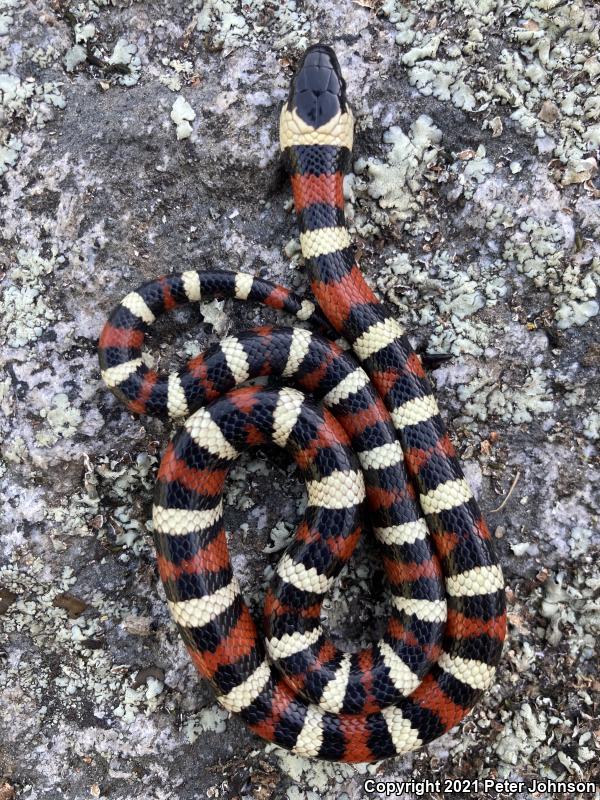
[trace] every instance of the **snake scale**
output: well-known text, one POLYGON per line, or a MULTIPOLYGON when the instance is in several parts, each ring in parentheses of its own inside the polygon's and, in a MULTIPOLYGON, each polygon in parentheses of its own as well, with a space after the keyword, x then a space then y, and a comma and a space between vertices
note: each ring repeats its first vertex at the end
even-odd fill
POLYGON ((280 142, 299 220, 301 246, 316 304, 266 280, 243 273, 192 270, 164 276, 129 293, 112 313, 100 336, 99 355, 104 382, 132 412, 185 421, 161 458, 154 503, 153 526, 159 572, 170 610, 197 669, 211 683, 222 706, 241 715, 253 732, 301 755, 349 762, 370 762, 416 749, 446 732, 466 716, 481 693, 492 685, 506 630, 504 584, 488 530, 462 472, 421 363, 400 326, 368 286, 357 265, 344 218, 343 177, 352 159, 353 119, 338 62, 332 48, 316 44, 305 52, 280 116, 280 142), (243 450, 271 442, 289 451, 305 479, 308 505, 293 542, 279 562, 265 601, 261 635, 247 608, 230 563, 223 520, 223 492, 228 469, 243 450), (265 327, 230 336, 189 362, 177 373, 163 374, 148 367, 141 356, 145 332, 158 316, 178 306, 214 297, 253 301, 294 314, 311 327, 265 327), (390 612, 381 639, 356 653, 341 652, 325 634, 320 622, 321 602, 354 549, 365 522, 378 541, 384 571, 391 590, 390 612), (267 386, 240 386, 261 375, 276 380, 267 386), (333 341, 340 335, 352 348, 346 352, 333 341))

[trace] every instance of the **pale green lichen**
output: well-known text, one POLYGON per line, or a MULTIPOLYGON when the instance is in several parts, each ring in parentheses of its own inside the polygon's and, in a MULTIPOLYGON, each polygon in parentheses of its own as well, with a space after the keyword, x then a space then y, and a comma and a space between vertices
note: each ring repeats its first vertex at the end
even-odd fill
MULTIPOLYGON (((18 7, 16 0, 3 0, 0 16, 0 177, 5 174, 17 164, 23 148, 23 132, 29 129, 41 128, 54 117, 56 109, 62 109, 65 105, 65 99, 60 89, 62 84, 57 81, 39 81, 30 75, 22 75, 14 68, 15 58, 10 50, 11 38, 8 34, 14 20, 13 13, 18 7), (11 124, 18 126, 19 130, 11 132, 9 128, 11 124)), ((53 61, 57 55, 55 49, 51 46, 45 51, 39 48, 31 54, 32 60, 44 65, 53 61)))
POLYGON ((174 92, 179 92, 182 87, 182 81, 179 75, 160 75, 158 80, 170 90, 174 92))
POLYGON ((457 65, 450 62, 446 63, 437 61, 432 61, 424 65, 416 66, 409 71, 409 79, 412 85, 416 87, 424 96, 428 96, 432 95, 440 100, 450 100, 458 71, 457 65))
POLYGON ((584 422, 583 434, 590 440, 596 440, 600 439, 600 411, 592 411, 587 417, 584 422))
POLYGON ((192 744, 208 732, 220 734, 224 733, 227 727, 226 723, 229 717, 228 712, 220 706, 216 704, 212 706, 204 709, 185 720, 183 724, 183 732, 188 742, 192 744))
MULTIPOLYGON (((516 710, 502 713, 504 727, 494 747, 501 760, 499 774, 505 777, 523 763, 537 763, 541 778, 566 780, 573 768, 581 774, 581 764, 587 763, 593 755, 588 745, 591 738, 591 731, 585 721, 593 717, 590 713, 593 702, 591 695, 584 688, 576 691, 577 701, 583 712, 576 722, 548 696, 541 690, 533 700, 525 702, 516 710), (571 756, 564 756, 567 748, 571 756), (566 770, 558 768, 558 761, 566 770), (549 737, 550 729, 555 732, 549 737)), ((539 608, 540 614, 547 622, 545 637, 548 646, 555 646, 563 640, 562 648, 568 650, 570 666, 578 659, 593 659, 596 635, 600 628, 600 610, 594 596, 598 580, 588 579, 578 571, 573 582, 569 584, 562 573, 552 576, 528 598, 528 604, 539 608)), ((577 537, 573 542, 582 541, 578 532, 577 537)), ((530 660, 526 668, 531 669, 533 665, 530 660)))
POLYGON ((131 502, 131 496, 135 497, 141 492, 145 495, 152 490, 157 461, 155 457, 142 452, 137 455, 133 464, 104 459, 93 465, 89 461, 86 476, 86 490, 93 502, 98 503, 100 495, 112 504, 110 524, 107 521, 107 531, 114 537, 116 545, 126 548, 134 555, 138 555, 149 548, 147 533, 152 530, 151 520, 141 517, 131 502))
POLYGON ((554 750, 546 744, 548 737, 548 729, 549 723, 547 714, 541 709, 534 711, 530 703, 524 703, 516 714, 509 720, 500 736, 495 748, 502 761, 510 765, 516 765, 522 758, 527 762, 534 751, 541 750, 539 756, 547 761, 554 750))
MULTIPOLYGON (((466 161, 462 174, 459 178, 459 182, 463 187, 463 195, 467 198, 472 197, 476 189, 477 185, 483 183, 488 175, 493 174, 495 169, 493 164, 486 155, 486 149, 484 145, 479 145, 473 157, 466 161)), ((458 169, 455 162, 453 169, 458 169)))
POLYGON ((17 76, 9 73, 0 73, 0 121, 7 122, 18 118, 30 126, 41 127, 53 117, 52 107, 61 109, 65 107, 66 102, 64 96, 60 91, 61 83, 49 81, 39 84, 29 77, 23 80, 17 76))
POLYGON ((84 43, 93 39, 96 33, 96 26, 92 23, 76 23, 74 28, 75 40, 78 43, 84 43))
MULTIPOLYGON (((24 704, 38 707, 51 692, 58 692, 61 699, 61 711, 77 712, 90 705, 96 717, 110 719, 123 726, 137 724, 141 716, 153 713, 165 702, 162 680, 149 675, 140 686, 130 665, 114 663, 110 650, 93 644, 105 636, 106 625, 126 627, 128 636, 147 636, 151 630, 133 624, 135 606, 120 597, 105 596, 104 591, 83 591, 85 602, 79 614, 70 615, 56 600, 62 592, 78 593, 77 580, 70 567, 62 567, 62 572, 50 571, 45 559, 30 554, 24 561, 9 562, 0 568, 0 586, 16 595, 16 600, 2 614, 3 633, 9 637, 16 635, 30 642, 33 649, 27 661, 10 665, 4 672, 4 688, 18 693, 24 704), (52 664, 54 654, 61 654, 58 674, 52 664)), ((154 477, 155 460, 142 452, 133 465, 119 469, 113 461, 94 465, 86 457, 84 477, 80 490, 61 497, 61 505, 55 506, 47 496, 43 503, 31 493, 19 487, 20 504, 13 511, 10 494, 5 491, 4 496, 7 501, 5 521, 11 520, 14 526, 9 538, 17 543, 21 524, 26 521, 31 525, 45 521, 49 523, 47 539, 55 552, 68 552, 70 536, 80 543, 83 537, 98 537, 102 540, 109 535, 108 528, 123 528, 135 513, 130 497, 150 493, 154 477), (101 507, 112 500, 122 501, 129 515, 116 511, 107 520, 101 507), (96 489, 102 486, 102 499, 96 489)), ((3 455, 14 456, 22 463, 30 455, 16 445, 7 443, 3 455)), ((123 549, 120 560, 127 559, 127 550, 123 549)))
POLYGON ((598 27, 594 15, 584 2, 541 4, 528 1, 482 3, 475 0, 459 0, 450 7, 442 8, 432 0, 402 3, 386 0, 380 8, 397 30, 396 43, 404 51, 401 57, 408 70, 409 81, 425 96, 432 95, 465 111, 485 110, 499 103, 507 107, 507 114, 524 129, 541 136, 558 128, 561 136, 555 147, 555 155, 565 161, 585 158, 586 124, 597 122, 600 110, 594 84, 600 72, 597 54, 599 43, 598 27), (495 38, 499 15, 504 16, 507 24, 503 48, 498 56, 490 44, 495 38), (540 110, 547 101, 553 101, 561 111, 560 116, 550 115, 540 110))
POLYGON ((85 703, 90 703, 100 718, 112 712, 124 722, 135 722, 136 715, 156 709, 158 701, 155 692, 137 691, 131 686, 132 680, 127 677, 128 667, 113 664, 108 650, 90 648, 90 641, 103 632, 107 613, 115 622, 116 608, 104 605, 100 596, 87 598, 87 603, 95 615, 71 619, 65 610, 54 603, 56 597, 63 592, 74 592, 77 580, 67 566, 61 574, 55 574, 49 579, 43 559, 35 558, 18 570, 11 566, 0 568, 0 581, 3 587, 17 594, 17 600, 3 616, 3 630, 6 635, 18 633, 31 641, 35 649, 28 663, 9 665, 4 674, 4 685, 17 687, 23 703, 39 706, 49 691, 59 689, 62 711, 77 710, 85 703), (58 675, 48 656, 55 652, 69 655, 60 659, 58 675), (122 697, 122 703, 113 710, 112 705, 115 696, 122 697))
POLYGON ((214 45, 229 50, 240 46, 249 32, 245 17, 237 12, 237 4, 228 0, 210 0, 202 4, 201 10, 196 19, 196 26, 197 30, 205 33, 214 29, 214 45))
POLYGON ((23 437, 18 435, 11 440, 6 442, 1 446, 0 451, 4 460, 10 463, 17 464, 25 462, 27 457, 27 445, 23 437))
POLYGON ((196 17, 196 29, 210 36, 213 49, 223 50, 226 55, 235 50, 250 44, 254 45, 267 34, 272 48, 280 49, 292 46, 299 49, 305 48, 309 44, 308 35, 310 25, 306 12, 295 0, 274 6, 266 0, 257 0, 251 4, 244 5, 240 11, 239 5, 231 0, 208 0, 200 4, 200 10, 196 17), (264 23, 268 20, 268 26, 264 23))
POLYGON ((44 279, 53 272, 56 265, 62 262, 63 258, 55 253, 51 258, 44 258, 35 251, 18 250, 16 263, 8 270, 7 279, 8 283, 0 300, 0 312, 4 323, 0 332, 0 341, 14 348, 19 348, 41 337, 48 324, 59 319, 59 313, 46 302, 46 295, 44 287, 44 279))
POLYGON ((563 186, 582 183, 588 181, 598 173, 597 160, 593 157, 583 159, 569 159, 562 176, 561 182, 563 186))
POLYGON ((554 404, 545 373, 539 368, 534 368, 529 373, 521 385, 517 386, 513 378, 508 385, 493 369, 471 379, 468 384, 457 386, 457 394, 461 404, 461 414, 460 421, 470 422, 476 419, 482 421, 487 420, 489 416, 501 419, 508 423, 518 424, 531 422, 535 415, 550 413, 554 409, 554 404))
POLYGON ((506 295, 507 287, 504 278, 494 275, 497 265, 490 261, 460 265, 454 262, 447 251, 442 250, 427 258, 414 263, 406 253, 400 253, 388 262, 380 274, 378 285, 395 303, 401 310, 401 315, 404 320, 412 319, 418 326, 434 325, 429 345, 444 352, 481 354, 490 337, 490 325, 471 318, 486 306, 493 307, 506 295), (416 313, 417 299, 426 300, 420 312, 416 313), (395 288, 398 284, 402 287, 401 292, 395 288))
MULTIPOLYGON (((599 303, 595 300, 588 300, 578 301, 573 299, 569 299, 561 304, 557 310, 555 317, 558 329, 566 329, 575 326, 581 326, 586 324, 590 319, 598 314, 599 308, 599 303)), ((595 287, 590 290, 595 291, 595 287)))
POLYGON ((177 92, 181 91, 184 81, 188 82, 192 77, 194 73, 194 65, 192 61, 186 60, 164 58, 161 63, 166 67, 170 68, 173 72, 168 74, 161 74, 158 79, 164 85, 172 91, 177 92))
POLYGON ((295 785, 292 792, 288 797, 306 800, 312 800, 312 796, 322 797, 324 792, 333 786, 337 793, 350 781, 361 776, 365 777, 375 773, 376 765, 331 763, 304 758, 278 748, 270 746, 277 758, 283 772, 293 780, 295 785))
POLYGON ((390 220, 406 221, 412 218, 419 209, 422 203, 417 195, 426 179, 426 172, 436 161, 438 150, 436 146, 441 142, 442 133, 433 123, 432 119, 426 115, 421 115, 411 126, 408 134, 404 133, 400 127, 394 126, 384 133, 384 141, 392 146, 385 163, 377 159, 358 159, 355 165, 355 172, 360 175, 364 171, 369 178, 368 189, 369 195, 378 200, 382 208, 390 210, 390 220))
POLYGON ((5 144, 0 145, 0 176, 4 175, 10 167, 13 167, 17 162, 22 146, 22 141, 19 137, 6 134, 6 139, 5 144))
MULTIPOLYGON (((161 695, 164 687, 163 683, 155 678, 149 677, 141 687, 135 687, 131 685, 126 685, 122 694, 122 701, 113 711, 114 716, 126 724, 134 723, 142 708, 146 714, 150 714, 161 706, 161 695)), ((83 633, 77 634, 73 637, 76 642, 79 635, 85 640, 96 632, 87 630, 83 633)), ((70 682, 70 687, 74 684, 70 682)))
POLYGON ((60 438, 71 438, 76 432, 78 427, 82 420, 82 415, 79 409, 71 405, 68 396, 64 393, 59 393, 54 396, 49 407, 40 411, 40 416, 46 420, 49 427, 36 433, 36 442, 42 446, 48 446, 55 443, 60 438))
POLYGON ((174 102, 170 114, 171 120, 176 124, 177 140, 189 138, 192 132, 192 127, 191 122, 196 118, 196 113, 186 99, 180 95, 174 102))
POLYGON ((141 70, 141 61, 137 53, 137 48, 135 45, 128 43, 126 39, 122 38, 117 41, 111 54, 108 60, 108 64, 127 67, 127 73, 118 75, 118 82, 125 86, 133 86, 139 81, 141 70))
POLYGON ((587 266, 570 259, 565 249, 565 231, 563 225, 555 222, 537 220, 531 217, 522 222, 519 228, 505 244, 503 256, 508 263, 515 262, 517 270, 531 280, 534 285, 550 293, 555 309, 555 318, 557 327, 564 330, 574 325, 581 326, 598 313, 599 307, 595 299, 600 281, 600 260, 595 258, 587 266))
POLYGON ((13 18, 11 14, 4 12, 0 13, 0 36, 4 36, 8 35, 10 28, 11 23, 13 22, 13 18))
POLYGON ((65 56, 65 67, 68 72, 73 72, 78 66, 86 61, 87 55, 86 50, 82 45, 76 44, 68 50, 65 56))
POLYGON ((423 46, 413 48, 402 55, 402 63, 410 67, 414 66, 415 63, 431 57, 435 57, 442 38, 443 37, 440 35, 430 37, 423 46))
POLYGON ((0 410, 3 416, 7 419, 14 414, 15 408, 15 399, 11 384, 10 378, 8 376, 0 379, 0 410))

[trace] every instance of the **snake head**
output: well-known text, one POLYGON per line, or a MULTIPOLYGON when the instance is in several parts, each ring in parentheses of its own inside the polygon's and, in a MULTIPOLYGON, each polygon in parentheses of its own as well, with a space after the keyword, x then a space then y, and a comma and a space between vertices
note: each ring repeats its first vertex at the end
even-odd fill
POLYGON ((288 98, 288 110, 295 109, 300 119, 314 128, 320 128, 337 115, 346 111, 346 87, 337 58, 332 48, 323 44, 316 44, 307 49, 300 63, 297 73, 292 81, 288 98))
POLYGON ((353 117, 346 100, 346 85, 336 56, 332 48, 323 44, 317 44, 308 48, 292 81, 288 98, 282 110, 280 122, 280 142, 282 150, 295 145, 312 145, 319 144, 351 148, 353 135, 353 117))

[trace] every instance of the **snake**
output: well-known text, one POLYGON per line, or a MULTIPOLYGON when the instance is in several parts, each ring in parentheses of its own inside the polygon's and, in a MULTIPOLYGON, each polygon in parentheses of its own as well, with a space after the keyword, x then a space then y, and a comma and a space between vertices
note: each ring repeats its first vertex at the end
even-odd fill
POLYGON ((506 631, 504 580, 490 533, 462 471, 422 363, 401 325, 363 278, 345 220, 343 181, 351 163, 354 121, 339 63, 331 46, 316 43, 304 52, 281 110, 279 132, 283 163, 290 177, 303 257, 314 301, 266 279, 243 272, 193 269, 161 276, 128 293, 110 315, 99 339, 100 369, 105 384, 130 411, 183 423, 162 454, 151 515, 158 571, 171 615, 197 670, 214 688, 217 700, 227 711, 239 714, 255 734, 301 756, 344 762, 374 762, 420 748, 450 730, 469 714, 478 698, 493 685, 506 631), (265 597, 261 621, 253 619, 231 565, 223 516, 226 478, 237 458, 248 449, 273 445, 285 449, 297 465, 306 487, 307 505, 292 542, 280 558, 265 597), (295 316, 292 326, 263 326, 225 337, 176 371, 162 373, 151 366, 143 348, 146 333, 158 317, 181 305, 217 298, 254 302, 295 316), (378 640, 353 653, 336 647, 321 622, 323 602, 364 532, 375 539, 390 600, 378 640))

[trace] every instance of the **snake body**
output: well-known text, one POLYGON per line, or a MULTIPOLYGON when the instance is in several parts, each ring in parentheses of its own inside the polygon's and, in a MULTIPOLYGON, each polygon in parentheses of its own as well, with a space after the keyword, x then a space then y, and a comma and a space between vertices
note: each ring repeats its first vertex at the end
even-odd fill
POLYGON ((415 749, 443 734, 466 716, 481 693, 492 684, 506 630, 504 583, 486 525, 465 480, 420 360, 400 327, 366 283, 356 263, 343 213, 343 177, 351 158, 353 121, 336 55, 322 44, 306 51, 281 114, 280 141, 300 223, 302 249, 317 306, 282 287, 244 273, 190 271, 163 276, 128 294, 112 313, 100 337, 99 353, 103 379, 130 411, 186 421, 165 451, 159 470, 152 518, 159 569, 171 613, 198 670, 214 687, 220 704, 241 715, 255 733, 301 755, 350 762, 371 762, 415 749), (265 602, 262 636, 257 630, 231 568, 223 524, 223 493, 227 471, 243 449, 273 443, 290 451, 306 481, 308 504, 294 541, 280 560, 265 602), (161 374, 143 363, 144 333, 159 315, 179 305, 211 297, 227 297, 254 301, 292 313, 315 331, 295 327, 259 328, 226 338, 175 373, 161 374), (320 624, 321 601, 354 549, 366 520, 377 539, 391 595, 391 612, 380 641, 356 653, 344 653, 331 643, 320 624), (265 374, 286 385, 277 387, 239 386, 265 374), (338 334, 351 345, 351 354, 333 342, 338 334))

